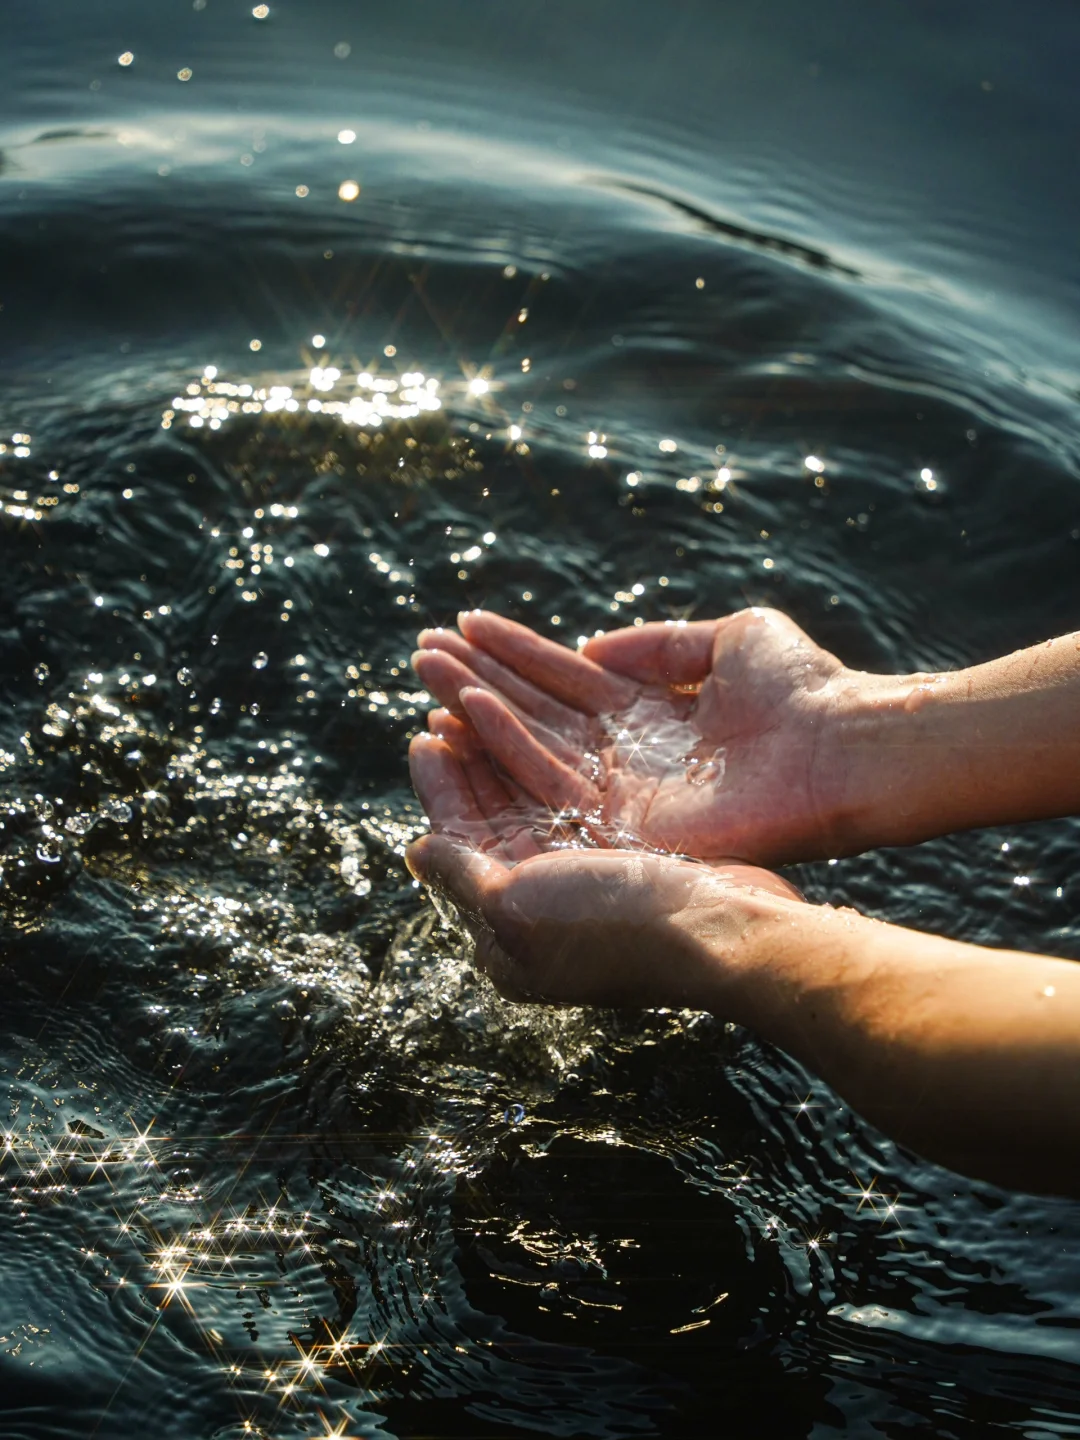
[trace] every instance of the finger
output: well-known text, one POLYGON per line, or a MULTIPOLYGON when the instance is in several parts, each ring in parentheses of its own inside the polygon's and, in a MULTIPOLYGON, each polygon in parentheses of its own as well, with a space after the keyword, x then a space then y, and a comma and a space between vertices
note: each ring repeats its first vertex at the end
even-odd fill
MULTIPOLYGON (((459 717, 455 716, 445 707, 437 707, 428 711, 426 717, 429 730, 435 734, 439 734, 441 738, 447 738, 442 732, 441 727, 445 724, 459 721, 459 717)), ((464 726, 467 722, 459 722, 464 726)))
POLYGON ((470 643, 455 631, 447 629, 422 630, 416 642, 421 650, 436 650, 453 656, 496 693, 502 696, 524 716, 531 716, 557 731, 575 734, 581 729, 581 712, 566 705, 498 661, 484 650, 470 643))
POLYGON ((637 687, 622 677, 609 673, 585 656, 537 635, 526 627, 488 611, 470 611, 459 615, 459 625, 466 639, 579 712, 596 715, 625 709, 637 695, 637 687))
POLYGON ((422 732, 414 737, 409 748, 410 775, 415 789, 434 831, 445 832, 478 845, 489 847, 495 843, 495 835, 486 817, 481 810, 463 768, 444 740, 422 732))
POLYGON ((475 963, 489 978, 497 991, 503 998, 513 1002, 525 1003, 534 998, 523 984, 521 969, 502 948, 491 931, 486 931, 477 937, 474 957, 475 963))
MULTIPOLYGON (((470 687, 488 690, 516 714, 516 709, 506 698, 484 682, 457 658, 443 651, 431 649, 414 652, 411 663, 426 688, 439 700, 441 705, 460 718, 465 714, 459 697, 462 690, 470 687)), ((521 722, 530 729, 537 741, 566 763, 573 763, 586 740, 582 734, 576 749, 571 739, 566 738, 531 716, 518 714, 521 722)), ((575 724, 580 725, 583 721, 578 713, 575 724)))
POLYGON ((428 650, 414 652, 411 658, 411 665, 425 687, 439 701, 439 705, 458 717, 465 715, 459 697, 460 690, 466 686, 475 684, 477 677, 456 659, 442 651, 428 650))
POLYGON ((516 798, 497 775, 471 723, 454 716, 445 711, 436 711, 433 716, 446 717, 434 721, 432 729, 447 745, 459 763, 472 789, 480 812, 490 821, 513 805, 516 798))
POLYGON ((595 787, 576 771, 552 755, 507 707, 488 691, 472 688, 461 691, 461 700, 483 743, 498 762, 534 799, 554 810, 572 808, 588 812, 599 807, 599 795, 595 787))
POLYGON ((435 834, 422 837, 407 848, 405 859, 410 872, 426 886, 449 897, 461 912, 467 923, 474 928, 490 928, 489 916, 499 894, 501 882, 507 874, 506 866, 492 856, 475 850, 444 835, 435 834))
POLYGON ((661 683, 678 686, 700 684, 710 672, 713 646, 720 621, 652 622, 639 627, 628 627, 588 640, 584 653, 593 661, 611 671, 647 683, 661 683))
POLYGON ((703 862, 714 873, 742 887, 753 888, 786 898, 804 901, 805 897, 801 891, 783 875, 737 860, 719 860, 711 859, 703 862))
POLYGON ((470 721, 462 716, 454 714, 445 708, 437 708, 428 712, 427 722, 430 732, 445 741, 459 760, 464 765, 483 750, 475 730, 470 721))
POLYGON ((473 792, 479 811, 488 820, 502 853, 511 864, 541 852, 536 836, 536 817, 528 815, 530 801, 515 783, 499 776, 483 748, 472 724, 443 710, 434 710, 427 716, 430 729, 444 740, 460 763, 473 792))

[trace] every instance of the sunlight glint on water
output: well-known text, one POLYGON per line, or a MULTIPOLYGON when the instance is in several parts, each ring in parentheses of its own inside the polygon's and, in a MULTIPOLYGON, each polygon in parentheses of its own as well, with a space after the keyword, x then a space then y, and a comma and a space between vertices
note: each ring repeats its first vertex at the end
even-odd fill
MULTIPOLYGON (((1073 182, 1070 16, 985 14, 976 37, 949 7, 853 24, 834 7, 676 17, 640 6, 493 12, 482 26, 428 4, 356 14, 341 4, 97 9, 57 2, 18 19, 0 160, 0 502, 3 506, 0 864, 8 1102, 0 1146, 0 1408, 12 1433, 187 1436, 789 1434, 850 1433, 861 1425, 962 1435, 1065 1433, 1080 1422, 1076 1207, 971 1185, 896 1150, 811 1078, 718 1017, 541 1011, 499 1002, 408 875, 401 855, 425 824, 408 784, 404 753, 431 700, 408 667, 416 632, 487 604, 572 645, 610 626, 777 606, 854 666, 909 671, 962 664, 1080 624, 1073 182)), ((967 836, 792 872, 808 896, 985 943, 1078 953, 1075 824, 967 836)), ((593 749, 710 792, 725 760, 647 702, 599 726, 593 749)), ((563 813, 564 844, 641 843, 631 824, 563 813)))

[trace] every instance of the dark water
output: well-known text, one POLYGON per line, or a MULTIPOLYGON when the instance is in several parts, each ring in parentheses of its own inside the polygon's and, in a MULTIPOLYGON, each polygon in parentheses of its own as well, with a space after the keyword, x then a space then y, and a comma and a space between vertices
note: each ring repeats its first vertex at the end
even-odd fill
MULTIPOLYGON (((0 1162, 0 1431, 6 1436, 586 1435, 1080 1435, 1080 1210, 969 1182, 903 1154, 782 1057, 705 1016, 545 1013, 503 1005, 478 979, 403 870, 401 850, 424 823, 408 788, 404 752, 427 701, 406 666, 416 628, 486 602, 568 639, 614 623, 775 603, 851 663, 884 670, 964 664, 1080 624, 1076 11, 1071 5, 716 4, 272 3, 265 21, 237 2, 41 3, 4 12, 0 78, 0 494, 4 508, 0 617, 4 1136, 0 1162)), ((1079 955, 1076 823, 969 835, 796 872, 811 895, 968 939, 1079 955)))

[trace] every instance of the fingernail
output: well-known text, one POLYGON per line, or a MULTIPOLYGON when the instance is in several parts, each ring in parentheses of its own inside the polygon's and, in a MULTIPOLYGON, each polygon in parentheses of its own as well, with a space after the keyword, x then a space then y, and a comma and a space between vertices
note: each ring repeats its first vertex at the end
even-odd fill
POLYGON ((447 744, 443 737, 433 731, 423 730, 417 732, 409 742, 408 752, 410 765, 416 764, 425 765, 429 763, 422 759, 421 751, 438 749, 441 753, 446 750, 447 744))
POLYGON ((444 627, 429 627, 420 631, 417 636, 417 644, 421 646, 428 640, 435 639, 444 633, 444 627))
POLYGON ((406 849, 404 857, 406 866, 413 878, 423 883, 425 879, 419 858, 422 852, 418 841, 413 841, 406 849))
POLYGON ((482 609, 476 608, 471 610, 464 610, 459 612, 457 617, 459 628, 463 626, 466 621, 473 617, 483 614, 482 609))

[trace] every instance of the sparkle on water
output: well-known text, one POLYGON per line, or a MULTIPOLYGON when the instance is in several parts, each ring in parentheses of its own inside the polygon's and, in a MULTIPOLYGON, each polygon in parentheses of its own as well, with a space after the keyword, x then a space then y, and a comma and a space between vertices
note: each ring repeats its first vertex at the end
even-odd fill
MULTIPOLYGON (((931 1182, 827 1094, 716 1020, 674 1011, 631 1017, 504 1006, 476 973, 454 916, 441 923, 402 867, 404 849, 427 825, 404 780, 403 747, 433 701, 407 669, 411 632, 490 595, 578 646, 604 625, 696 618, 692 545, 743 515, 747 533, 726 541, 724 595, 758 600, 800 573, 790 531, 778 534, 754 487, 766 467, 812 502, 851 467, 843 449, 815 435, 784 434, 763 462, 732 422, 711 418, 706 432, 657 413, 649 429, 583 407, 556 430, 513 390, 526 372, 497 352, 474 351, 449 375, 418 368, 400 332, 354 357, 325 309, 305 321, 302 370, 207 364, 173 383, 126 454, 94 471, 76 443, 60 454, 33 411, 0 441, 0 501, 11 536, 39 542, 84 524, 90 537, 67 602, 79 662, 34 650, 30 707, 0 753, 0 906, 25 945, 48 926, 49 908, 104 895, 116 907, 137 1059, 59 1058, 32 1043, 13 1065, 0 1205, 31 1240, 46 1205, 70 1218, 87 1284, 124 1316, 125 1366, 162 1336, 208 1360, 232 1397, 243 1434, 378 1434, 380 1407, 403 1393, 485 1395, 505 1335, 508 1381, 529 1424, 558 1410, 583 1433, 635 1434, 642 1412, 599 1391, 627 1386, 621 1347, 638 1357, 644 1326, 679 1346, 717 1335, 735 1305, 753 1302, 744 1327, 724 1332, 733 1354, 759 1332, 795 1336, 802 1319, 845 1333, 910 1326, 902 1307, 842 1299, 873 1253, 883 1267, 922 1263, 940 1285, 937 1224, 946 1224, 962 1256, 985 1216, 975 1203, 944 1222, 931 1182), (708 1223, 684 1241, 675 1222, 663 1264, 687 1264, 676 1299, 655 1307, 655 1272, 627 1272, 650 1208, 605 1230, 577 1194, 590 1173, 575 1150, 564 1199, 551 1182, 541 1204, 485 1191, 489 1171, 533 1174, 571 1143, 603 1157, 600 1172, 661 1157, 709 1201, 708 1223), (524 1353, 553 1315, 583 1334, 571 1390, 544 1391, 549 1356, 524 1353), (460 1277, 469 1263, 514 1296, 483 1310, 460 1277), (723 1212, 747 1259, 701 1260, 723 1212), (196 525, 182 565, 159 567, 170 525, 196 525), (646 544, 624 549, 647 504, 660 519, 646 544), (579 537, 598 494, 613 507, 588 543, 579 537), (500 465, 513 466, 513 503, 491 503, 500 465), (98 547, 124 542, 124 574, 95 559, 98 547), (111 621, 128 625, 124 649, 99 638, 111 621), (133 1102, 122 1077, 142 1064, 133 1102)), ((727 760, 679 710, 645 699, 596 723, 585 765, 592 779, 616 764, 636 781, 706 798, 724 790, 727 760)), ((530 807, 524 817, 556 846, 644 846, 632 805, 588 812, 530 807)), ((1049 897, 1042 864, 1004 850, 1012 867, 993 890, 994 913, 1049 897)), ((799 881, 823 899, 838 878, 881 894, 892 874, 874 857, 799 881)), ((933 491, 948 462, 921 468, 921 446, 900 468, 905 499, 933 491)), ((839 606, 847 575, 809 569, 824 607, 839 606)), ((506 325, 539 330, 543 306, 514 295, 506 325)), ((112 944, 95 917, 88 954, 112 944)), ((845 534, 860 534, 869 514, 854 506, 845 534)), ((11 1324, 0 1345, 33 1344, 11 1324)), ((499 285, 519 275, 499 259, 499 285)))

